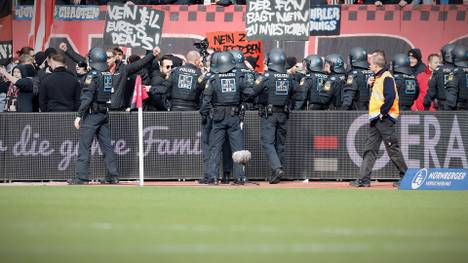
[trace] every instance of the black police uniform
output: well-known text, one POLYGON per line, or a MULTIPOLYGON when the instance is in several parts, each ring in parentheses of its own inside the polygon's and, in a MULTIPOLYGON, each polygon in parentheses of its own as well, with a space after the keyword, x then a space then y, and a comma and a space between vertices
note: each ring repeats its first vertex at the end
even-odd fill
POLYGON ((111 139, 109 123, 108 107, 113 89, 111 72, 100 72, 96 70, 92 70, 88 74, 85 80, 81 99, 82 101, 78 111, 78 114, 81 119, 80 124, 80 138, 77 163, 76 172, 76 178, 82 181, 89 181, 90 150, 94 137, 96 136, 103 153, 105 162, 108 172, 104 182, 115 183, 119 175, 117 165, 116 157, 111 144, 111 139))
POLYGON ((289 116, 289 107, 294 101, 295 92, 299 92, 295 86, 295 81, 292 76, 286 73, 280 73, 269 69, 264 75, 258 77, 256 81, 254 91, 258 94, 259 112, 261 119, 261 140, 262 146, 266 153, 274 176, 270 179, 270 183, 278 183, 284 173, 283 169, 285 164, 285 158, 284 154, 287 131, 287 124, 289 116))
POLYGON ((426 110, 428 110, 432 101, 435 99, 437 99, 438 110, 454 110, 454 106, 457 103, 450 96, 448 97, 449 101, 447 101, 447 91, 446 86, 448 81, 453 78, 454 70, 454 66, 450 63, 446 63, 435 70, 432 77, 428 83, 428 89, 426 95, 425 95, 423 104, 426 110))
MULTIPOLYGON (((245 82, 241 73, 230 70, 229 72, 223 73, 216 73, 207 82, 203 95, 203 101, 200 110, 200 114, 204 117, 211 115, 212 123, 212 127, 209 136, 209 141, 208 178, 208 183, 217 183, 218 169, 219 162, 221 155, 221 149, 226 139, 226 135, 228 136, 232 152, 243 150, 244 146, 243 137, 243 133, 240 126, 241 120, 240 113, 243 95, 247 97, 253 96, 253 90, 249 88, 245 87, 245 82)), ((236 163, 232 165, 236 183, 243 184, 245 181, 245 172, 240 164, 236 163)))
POLYGON ((328 75, 320 72, 310 72, 305 75, 300 81, 299 85, 304 92, 305 93, 304 98, 305 96, 305 101, 297 101, 295 108, 297 110, 324 110, 327 108, 325 104, 323 104, 319 93, 324 89, 324 85, 328 78, 328 75))
POLYGON ((342 73, 335 73, 333 71, 325 82, 324 87, 320 92, 320 98, 322 103, 326 109, 338 110, 342 108, 342 104, 344 88, 346 79, 346 75, 342 73))
POLYGON ((171 106, 171 111, 194 111, 198 110, 199 106, 200 96, 203 90, 201 83, 203 79, 201 70, 193 64, 188 63, 180 67, 175 68, 171 73, 169 80, 170 86, 167 91, 168 96, 170 100, 171 106))
POLYGON ((374 76, 373 72, 369 70, 368 58, 367 53, 363 48, 359 47, 355 47, 350 50, 349 58, 351 69, 348 73, 347 76, 346 84, 344 88, 344 94, 343 109, 348 110, 368 110, 370 95, 371 88, 367 83, 369 78, 374 76))
POLYGON ((447 91, 448 101, 457 101, 456 110, 468 110, 468 50, 463 46, 456 46, 452 51, 452 56, 455 67, 454 69, 453 76, 449 76, 447 83, 447 91))
POLYGON ((368 110, 368 108, 370 97, 370 89, 367 83, 368 79, 374 76, 373 72, 367 69, 355 67, 348 73, 343 91, 344 96, 342 108, 345 110, 368 110))
POLYGON ((411 110, 411 107, 419 95, 419 86, 415 76, 413 75, 409 75, 395 72, 394 77, 398 92, 399 96, 399 107, 400 111, 407 111, 411 110))

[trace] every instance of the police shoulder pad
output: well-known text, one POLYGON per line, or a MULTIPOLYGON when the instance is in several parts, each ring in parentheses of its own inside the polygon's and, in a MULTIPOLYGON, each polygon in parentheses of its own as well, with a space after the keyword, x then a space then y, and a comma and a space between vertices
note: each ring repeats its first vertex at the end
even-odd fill
POLYGON ((352 85, 353 81, 353 77, 354 76, 350 75, 347 77, 346 84, 348 85, 352 85))
POLYGON ((204 75, 200 75, 198 78, 198 83, 202 83, 204 79, 205 76, 204 75))
POLYGON ((448 76, 448 81, 452 81, 454 77, 453 73, 450 73, 448 76))
POLYGON ((261 84, 264 78, 264 77, 260 75, 260 77, 259 75, 255 81, 256 86, 257 85, 261 84))
POLYGON ((331 82, 330 81, 326 81, 324 86, 324 90, 327 91, 329 91, 331 88, 331 82))
POLYGON ((85 86, 89 86, 92 82, 94 78, 93 74, 89 74, 89 76, 88 74, 85 80, 84 83, 85 86))

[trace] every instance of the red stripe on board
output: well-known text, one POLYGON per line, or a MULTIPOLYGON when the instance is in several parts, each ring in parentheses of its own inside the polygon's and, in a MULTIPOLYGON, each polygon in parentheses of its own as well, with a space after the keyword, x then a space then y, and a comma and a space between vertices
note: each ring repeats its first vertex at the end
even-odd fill
POLYGON ((338 140, 337 136, 314 136, 314 140, 313 138, 314 144, 314 149, 317 150, 333 149, 337 149, 338 147, 338 140))

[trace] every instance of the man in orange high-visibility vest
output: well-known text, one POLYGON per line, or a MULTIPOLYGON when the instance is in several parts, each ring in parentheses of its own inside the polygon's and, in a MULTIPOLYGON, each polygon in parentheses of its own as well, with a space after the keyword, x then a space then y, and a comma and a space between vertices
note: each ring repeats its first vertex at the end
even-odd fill
MULTIPOLYGON (((399 115, 399 98, 394 78, 385 66, 386 63, 384 54, 377 53, 370 57, 370 70, 375 73, 375 78, 370 78, 369 83, 372 87, 371 96, 369 104, 369 117, 370 125, 368 129, 368 135, 365 146, 363 160, 360 170, 360 178, 350 183, 352 186, 361 187, 370 187, 371 173, 376 160, 380 145, 383 139, 388 155, 400 173, 400 179, 405 173, 407 169, 407 165, 401 152, 399 142, 395 132, 395 124, 399 115)), ((393 185, 399 187, 399 181, 393 185)))

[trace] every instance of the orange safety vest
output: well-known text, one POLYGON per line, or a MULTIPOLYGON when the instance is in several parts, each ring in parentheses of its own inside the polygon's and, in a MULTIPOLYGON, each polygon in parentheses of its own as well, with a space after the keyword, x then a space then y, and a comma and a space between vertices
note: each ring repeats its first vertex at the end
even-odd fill
MULTIPOLYGON (((382 75, 376 78, 373 85, 369 105, 369 120, 375 119, 380 115, 380 111, 381 107, 384 103, 384 95, 383 91, 384 87, 384 79, 387 77, 394 79, 389 71, 385 71, 382 75)), ((394 99, 393 104, 388 113, 393 119, 397 119, 399 115, 399 98, 398 93, 395 82, 394 80, 395 101, 394 99)))

